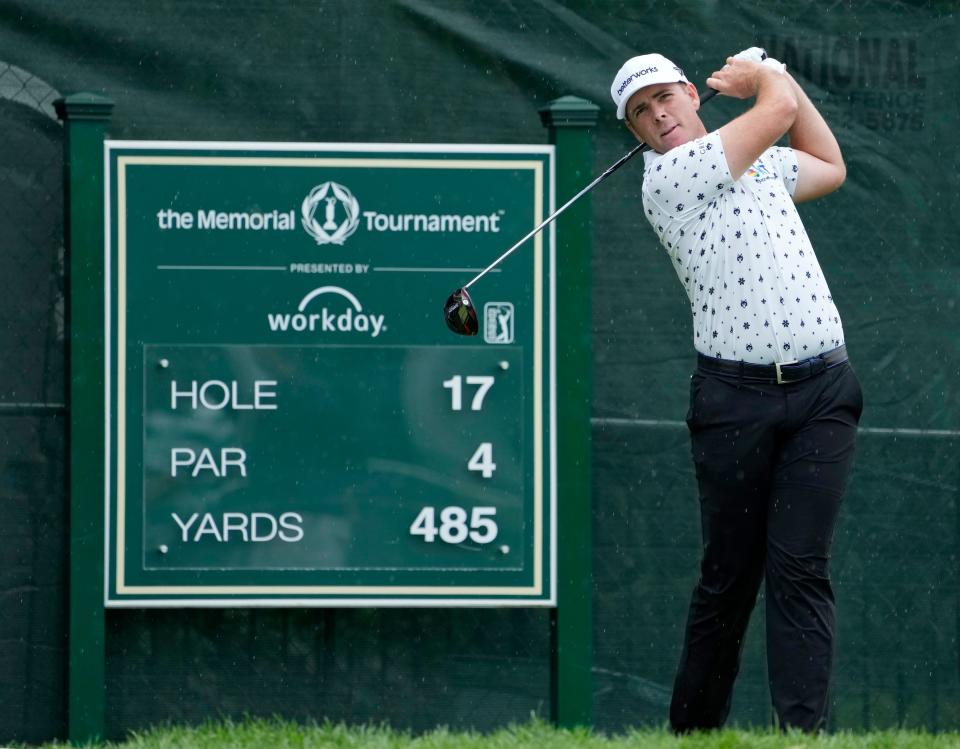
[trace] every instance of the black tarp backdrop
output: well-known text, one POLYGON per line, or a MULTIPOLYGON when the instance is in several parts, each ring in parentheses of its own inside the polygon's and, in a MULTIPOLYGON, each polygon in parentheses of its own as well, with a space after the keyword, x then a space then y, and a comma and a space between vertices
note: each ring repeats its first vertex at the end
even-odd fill
MULTIPOLYGON (((956 2, 557 2, 553 0, 360 0, 315 3, 32 1, 0 4, 0 451, 0 741, 62 738, 66 729, 66 528, 61 159, 62 133, 48 104, 57 94, 96 91, 117 101, 109 135, 119 138, 520 143, 545 141, 536 109, 561 94, 578 94, 604 107, 595 138, 598 172, 628 149, 631 140, 616 120, 607 93, 612 75, 628 55, 657 49, 676 59, 699 84, 727 55, 758 42, 786 62, 832 123, 848 160, 848 182, 838 194, 800 209, 844 320, 847 341, 867 398, 856 466, 836 539, 833 566, 840 620, 831 728, 960 727, 960 531, 958 459, 960 350, 956 321, 960 272, 954 223, 958 210, 958 30, 956 2)), ((485 729, 549 712, 547 612, 517 610, 193 611, 108 611, 106 724, 111 737, 156 722, 246 714, 390 723, 419 730, 439 724, 485 729)), ((595 720, 604 730, 663 722, 699 549, 696 498, 683 417, 693 355, 687 300, 640 209, 640 163, 629 165, 594 193, 593 328, 594 332, 595 720)), ((761 606, 750 629, 731 718, 742 725, 771 721, 765 671, 761 606)), ((719 99, 703 115, 714 128, 744 105, 719 99)))

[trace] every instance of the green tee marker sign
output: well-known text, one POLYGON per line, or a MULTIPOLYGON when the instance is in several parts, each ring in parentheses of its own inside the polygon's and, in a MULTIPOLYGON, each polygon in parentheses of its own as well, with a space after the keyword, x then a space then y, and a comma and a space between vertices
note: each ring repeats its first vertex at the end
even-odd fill
POLYGON ((106 251, 107 546, 107 606, 553 605, 555 601, 555 463, 552 232, 544 231, 484 281, 480 336, 464 339, 448 332, 441 313, 446 296, 553 211, 553 147, 208 143, 106 141, 108 232, 106 251))

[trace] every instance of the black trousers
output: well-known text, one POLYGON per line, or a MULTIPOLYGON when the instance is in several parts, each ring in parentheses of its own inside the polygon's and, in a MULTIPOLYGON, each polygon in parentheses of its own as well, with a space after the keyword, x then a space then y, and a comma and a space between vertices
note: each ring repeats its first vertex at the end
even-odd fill
POLYGON ((769 685, 781 726, 816 731, 825 725, 833 652, 835 607, 828 569, 834 526, 852 464, 857 426, 863 406, 860 386, 852 367, 845 362, 800 382, 781 385, 698 369, 692 377, 688 423, 700 497, 703 549, 700 578, 693 594, 670 711, 671 727, 679 732, 720 727, 727 718, 748 622, 762 579, 766 577, 766 624, 769 685))

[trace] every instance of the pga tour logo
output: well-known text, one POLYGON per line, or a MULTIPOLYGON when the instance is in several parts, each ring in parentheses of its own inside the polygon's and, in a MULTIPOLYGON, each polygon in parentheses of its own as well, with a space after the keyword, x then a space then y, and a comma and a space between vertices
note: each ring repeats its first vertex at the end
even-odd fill
POLYGON ((514 305, 510 302, 489 302, 484 305, 484 341, 492 344, 510 344, 514 342, 514 305))
POLYGON ((312 290, 304 296, 297 306, 297 311, 293 313, 267 313, 267 322, 271 332, 365 333, 374 338, 388 329, 384 324, 385 315, 365 313, 360 302, 354 294, 343 288, 336 286, 323 286, 312 290), (346 300, 349 304, 345 306, 341 303, 331 309, 325 304, 318 309, 310 304, 316 299, 327 295, 333 295, 334 299, 338 296, 346 300))

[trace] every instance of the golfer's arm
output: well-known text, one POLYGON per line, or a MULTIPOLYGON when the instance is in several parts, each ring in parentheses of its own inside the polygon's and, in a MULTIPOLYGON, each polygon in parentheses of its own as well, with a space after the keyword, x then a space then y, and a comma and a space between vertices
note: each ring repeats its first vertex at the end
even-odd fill
POLYGON ((845 180, 846 169, 839 145, 828 125, 798 83, 791 77, 785 74, 793 89, 798 103, 797 115, 788 133, 790 145, 796 153, 799 167, 797 185, 793 196, 794 202, 802 202, 820 197, 838 189, 845 180))
POLYGON ((764 151, 775 143, 792 127, 798 108, 798 103, 790 82, 778 73, 770 70, 761 70, 758 77, 754 104, 749 110, 720 128, 719 132, 731 177, 736 181, 754 163, 764 151))

